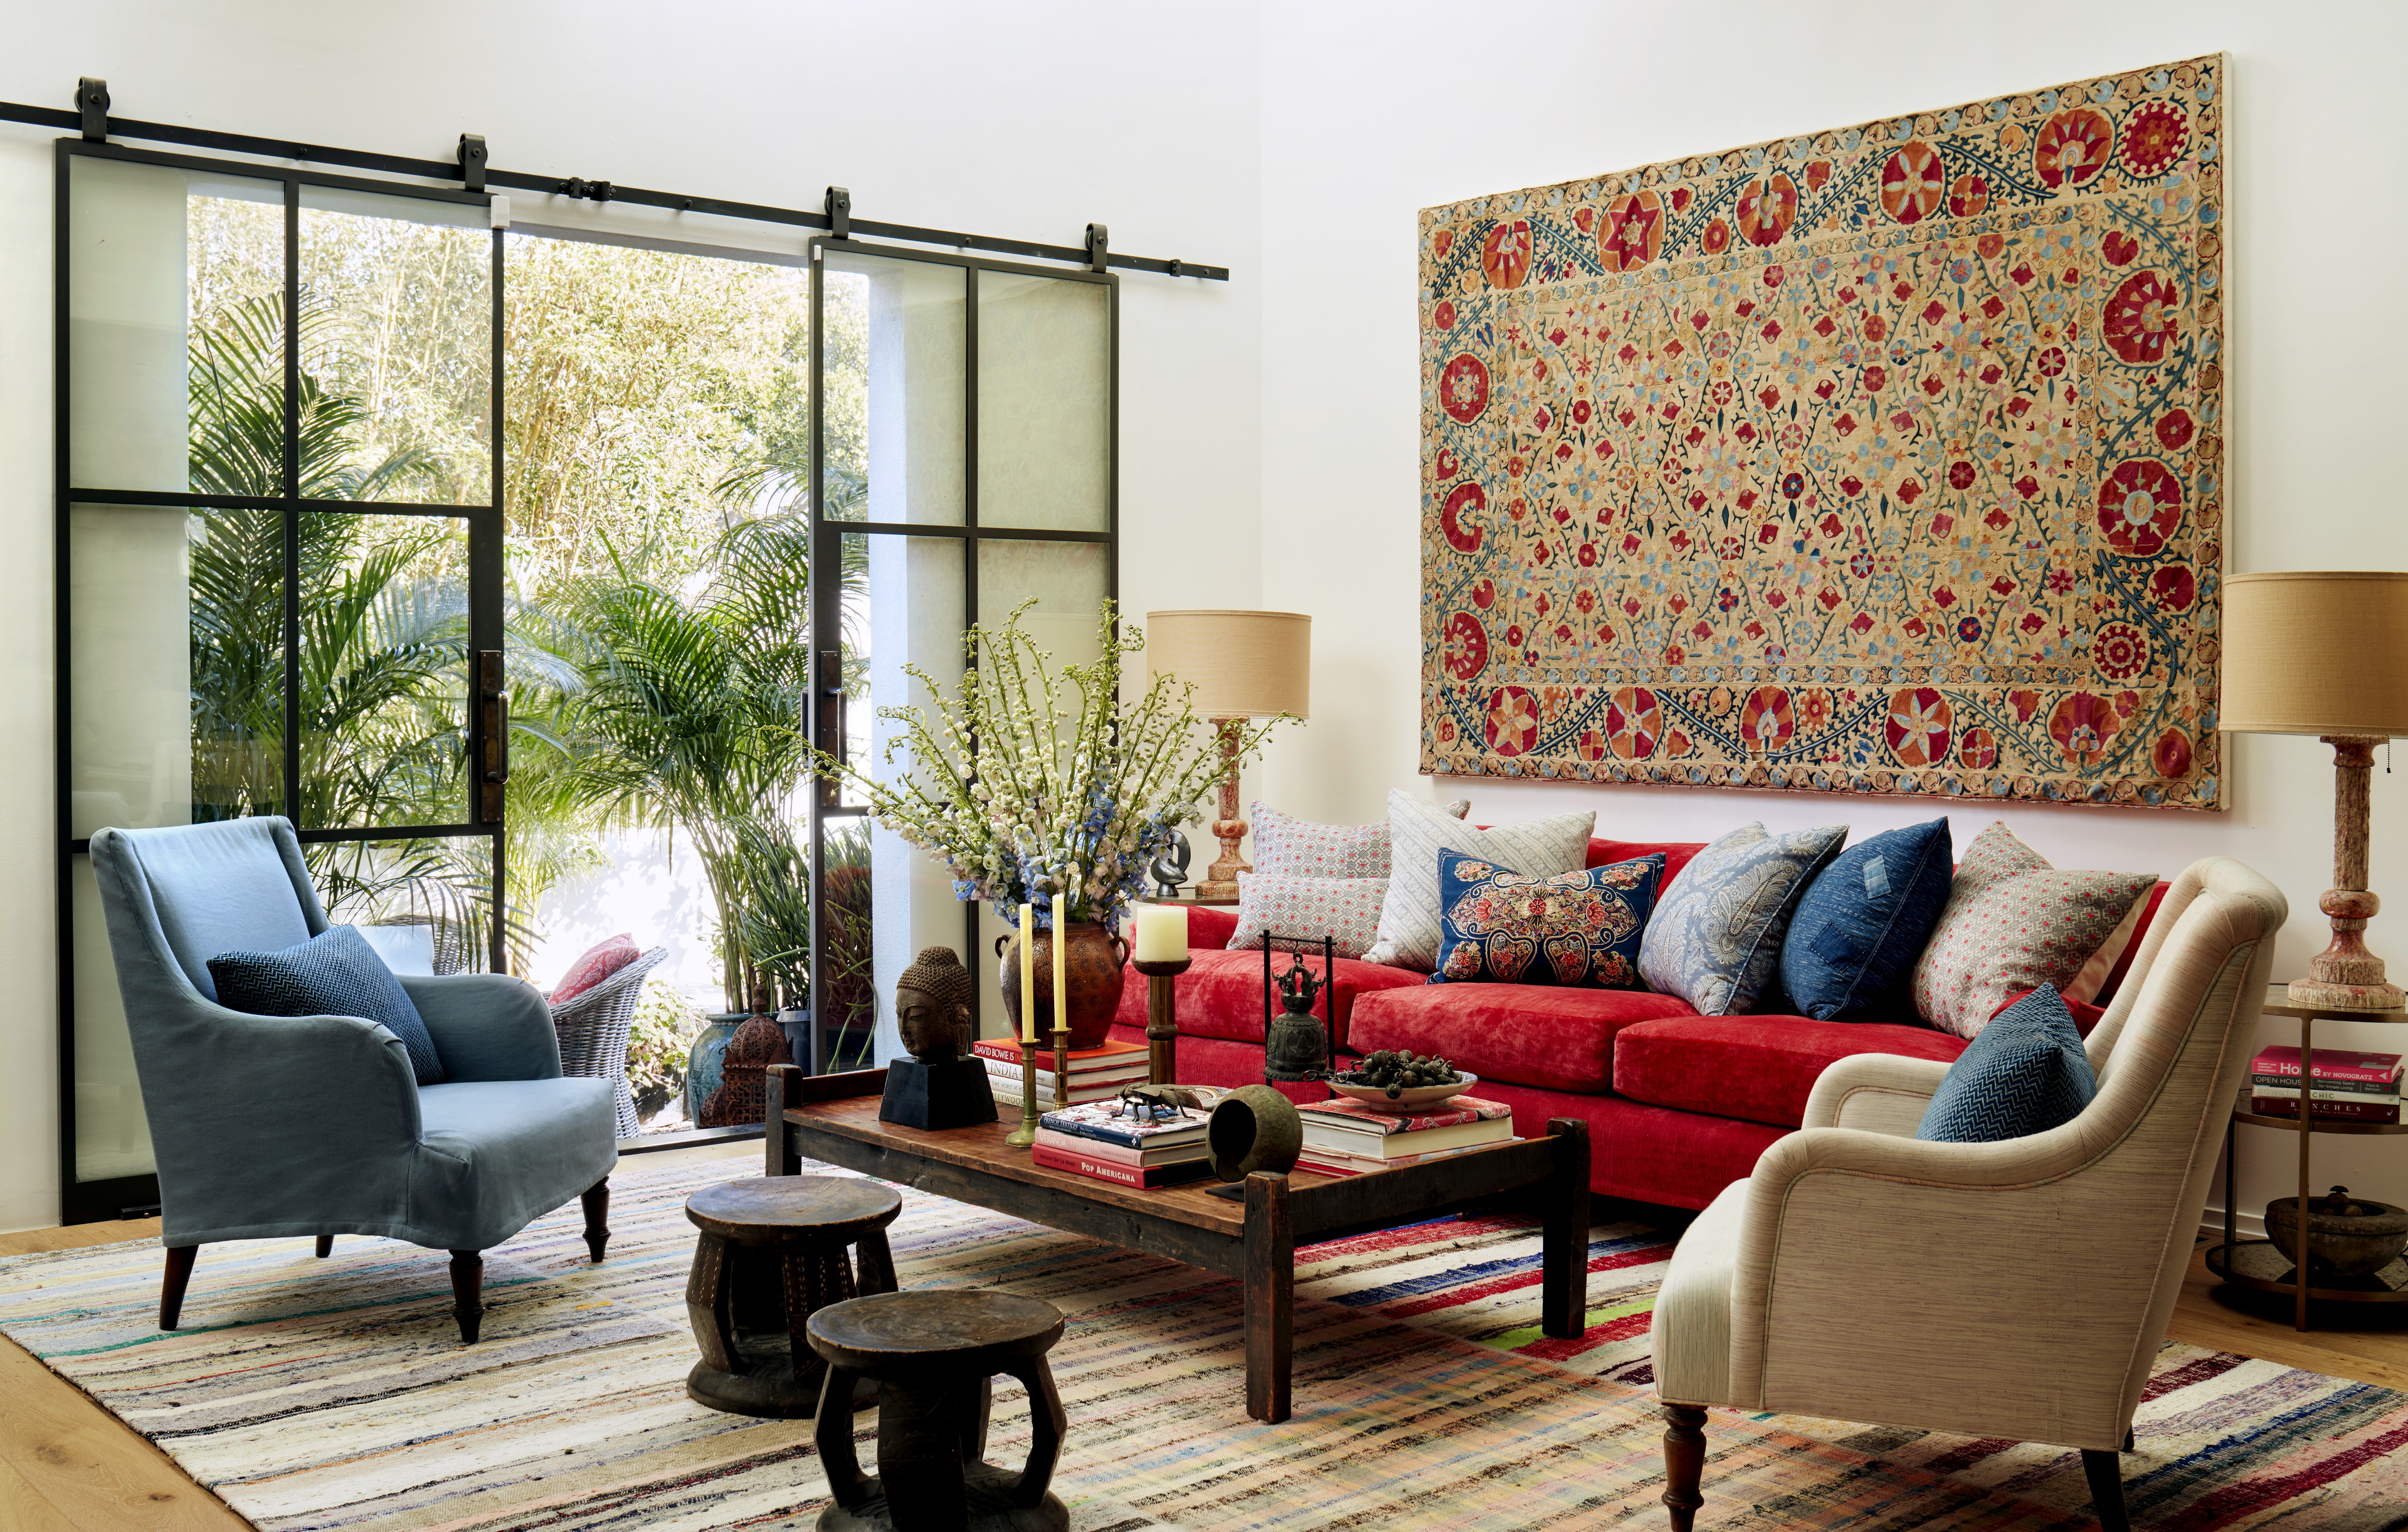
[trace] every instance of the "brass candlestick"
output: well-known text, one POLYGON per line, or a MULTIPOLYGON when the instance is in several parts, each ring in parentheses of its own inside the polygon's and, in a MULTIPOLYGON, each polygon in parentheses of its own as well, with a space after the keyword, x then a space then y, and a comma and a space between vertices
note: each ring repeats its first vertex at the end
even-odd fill
POLYGON ((1149 1083, 1176 1084, 1175 979, 1192 966, 1192 956, 1175 960, 1138 960, 1132 965, 1148 979, 1148 1021, 1146 1032, 1149 1047, 1149 1083))
POLYGON ((1065 1110, 1070 1105, 1068 1079, 1068 1046, 1070 1034, 1067 1026, 1057 1025, 1052 1031, 1054 1049, 1054 1110, 1065 1110))
POLYGON ((1029 1148, 1035 1143, 1039 1119, 1038 1100, 1038 1057, 1039 1045, 1036 1039, 1025 1035, 1021 1040, 1023 1075, 1023 1108, 1021 1124, 1007 1137, 1006 1143, 1011 1147, 1029 1148))

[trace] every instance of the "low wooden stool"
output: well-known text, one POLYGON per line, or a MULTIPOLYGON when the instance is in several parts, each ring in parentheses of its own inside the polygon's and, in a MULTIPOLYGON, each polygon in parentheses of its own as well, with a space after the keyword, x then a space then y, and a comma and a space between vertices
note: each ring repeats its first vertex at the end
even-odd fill
MULTIPOLYGON (((706 1188, 687 1199, 686 1215, 700 1229, 685 1300, 701 1355, 686 1380, 690 1398, 711 1409, 757 1416, 809 1419, 819 1408, 825 1365, 805 1341, 803 1324, 815 1310, 865 1294, 893 1294, 897 1286, 884 1230, 901 1210, 899 1194, 880 1182, 856 1178, 803 1176, 740 1180, 706 1188), (859 1247, 858 1279, 846 1247, 859 1247)), ((876 1399, 872 1384, 855 1395, 855 1408, 876 1399)))
POLYGON ((820 1532, 1066 1532, 1068 1509, 1049 1489, 1068 1424, 1045 1355, 1063 1333, 1064 1316, 1049 1303, 991 1290, 918 1290, 860 1298, 820 1310, 808 1319, 809 1344, 827 1364, 824 1399, 838 1400, 862 1379, 881 1385, 876 1480, 861 1475, 848 1412, 823 1406, 815 1430, 815 1443, 835 1500, 819 1518, 820 1532), (1017 1474, 982 1462, 991 1409, 991 1377, 999 1373, 1018 1379, 1028 1392, 1033 1439, 1026 1466, 1017 1474))

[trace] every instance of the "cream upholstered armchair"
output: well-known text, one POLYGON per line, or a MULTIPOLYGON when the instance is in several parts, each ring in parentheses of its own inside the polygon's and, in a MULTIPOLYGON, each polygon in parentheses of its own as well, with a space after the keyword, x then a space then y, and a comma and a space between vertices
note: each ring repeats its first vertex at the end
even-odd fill
POLYGON ((1817 1080, 1800 1130, 1768 1148, 1750 1177, 1727 1188, 1684 1234, 1659 1295, 1652 1326, 1672 1526, 1686 1532, 1699 1506, 1705 1406, 1799 1413, 2081 1449, 2099 1522, 2111 1532, 2127 1527, 2117 1452, 2129 1448, 2131 1421, 2191 1254, 2222 1131, 2254 1038, 2285 899, 2266 880, 2230 858, 2200 861, 2174 880, 2119 996, 2086 1043, 2100 1082, 2097 1097, 2071 1123, 2028 1138, 1978 1144, 1920 1142, 1912 1137, 1947 1066, 1892 1055, 1864 1054, 1837 1061, 1817 1080))

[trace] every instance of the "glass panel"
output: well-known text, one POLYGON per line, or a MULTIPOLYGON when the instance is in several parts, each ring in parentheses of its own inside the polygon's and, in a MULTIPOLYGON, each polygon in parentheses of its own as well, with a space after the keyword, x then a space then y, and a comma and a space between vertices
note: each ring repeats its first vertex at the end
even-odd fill
POLYGON ((1052 653, 1054 667, 1091 663, 1100 657, 1096 621, 1108 589, 1109 544, 982 538, 979 544, 979 621, 982 626, 999 627, 1021 603, 1034 598, 1036 605, 1021 616, 1022 624, 1040 649, 1052 653))
POLYGON ((308 498, 480 506, 491 503, 492 235, 486 208, 304 186, 301 194, 300 289, 303 383, 300 491, 308 498))
POLYGON ((74 1058, 75 1180, 84 1181, 150 1174, 155 1167, 128 1027, 116 980, 103 910, 89 855, 76 855, 71 866, 75 977, 74 1058))
POLYGON ((478 835, 402 840, 316 843, 303 848, 320 900, 332 923, 358 924, 394 972, 446 974, 486 971, 490 966, 493 837, 478 835))
POLYGON ((310 511, 301 515, 301 752, 297 823, 306 827, 357 827, 467 823, 471 817, 466 760, 469 700, 467 523, 452 517, 310 511))
POLYGON ((963 523, 966 270, 945 265, 828 252, 823 320, 825 480, 828 519, 957 525, 963 523))
POLYGON ((279 494, 281 490, 283 322, 283 191, 280 184, 78 155, 69 165, 68 342, 70 367, 68 476, 77 486, 175 493, 279 494))
POLYGON ((978 518, 982 525, 1101 532, 1111 527, 1111 455, 1110 290, 1105 284, 983 271, 979 274, 978 518))

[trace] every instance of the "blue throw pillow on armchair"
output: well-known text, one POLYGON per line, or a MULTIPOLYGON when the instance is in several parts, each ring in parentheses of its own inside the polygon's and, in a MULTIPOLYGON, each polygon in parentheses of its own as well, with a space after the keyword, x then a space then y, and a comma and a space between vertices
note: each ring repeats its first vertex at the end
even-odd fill
POLYGON ((274 952, 228 951, 207 963, 222 1004, 233 1010, 277 1017, 329 1015, 359 1017, 382 1024, 405 1044, 418 1085, 441 1083, 447 1075, 431 1036, 403 986, 367 942, 351 925, 336 925, 305 942, 274 952))
POLYGON ((2097 1081, 2071 1014, 2059 993, 2042 987, 2006 1007, 1988 1023, 1948 1070, 1921 1120, 1915 1137, 1924 1142, 1994 1142, 2043 1132, 2076 1118, 2096 1095, 2097 1081))
POLYGON ((1857 1022, 1895 1019, 1891 1013, 1913 1009, 1905 987, 1949 897, 1953 881, 1950 822, 1944 818, 1884 832, 1844 851, 1825 866, 1803 895, 1786 933, 1780 956, 1780 981, 1799 1013, 1825 1021, 1857 1022))

